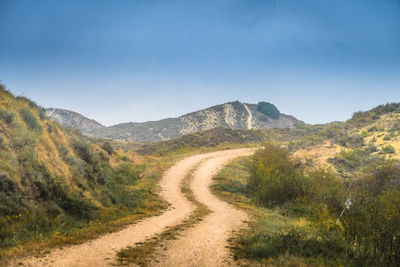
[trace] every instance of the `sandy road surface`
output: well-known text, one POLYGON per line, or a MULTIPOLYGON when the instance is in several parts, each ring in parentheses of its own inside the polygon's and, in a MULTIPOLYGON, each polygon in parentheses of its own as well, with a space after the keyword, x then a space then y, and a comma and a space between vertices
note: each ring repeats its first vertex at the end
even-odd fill
MULTIPOLYGON (((251 153, 249 149, 236 149, 203 154, 189 157, 180 161, 167 171, 161 181, 161 196, 172 205, 168 210, 161 215, 145 219, 118 232, 107 234, 97 239, 81 244, 53 250, 44 257, 40 258, 31 257, 14 260, 9 265, 40 266, 105 266, 116 261, 116 252, 129 246, 133 246, 137 242, 142 242, 155 235, 163 232, 166 228, 180 223, 190 215, 194 208, 192 204, 185 198, 180 189, 180 183, 187 173, 195 166, 204 159, 213 158, 214 160, 207 161, 208 164, 204 174, 200 178, 206 178, 197 185, 195 183, 197 179, 193 182, 193 187, 198 187, 203 193, 195 191, 196 197, 199 195, 199 200, 207 204, 217 215, 221 212, 227 212, 230 218, 237 215, 244 218, 245 215, 226 204, 220 201, 208 192, 208 186, 211 181, 211 174, 226 161, 235 157, 251 153)), ((232 226, 226 227, 226 223, 232 224, 222 218, 212 216, 211 219, 216 221, 212 230, 219 232, 224 232, 232 226), (216 229, 219 223, 221 226, 221 230, 216 229)), ((206 227, 202 224, 194 229, 201 229, 206 227)), ((202 170, 196 173, 201 174, 202 170)))
POLYGON ((233 231, 241 226, 248 217, 246 213, 222 201, 212 194, 209 189, 212 182, 212 177, 229 161, 237 157, 253 154, 254 150, 250 149, 233 150, 232 152, 208 159, 202 163, 195 173, 191 188, 197 200, 207 206, 212 212, 199 224, 183 233, 183 237, 175 241, 171 241, 163 258, 159 259, 157 265, 164 266, 223 266, 234 265, 229 252, 227 240, 233 231))

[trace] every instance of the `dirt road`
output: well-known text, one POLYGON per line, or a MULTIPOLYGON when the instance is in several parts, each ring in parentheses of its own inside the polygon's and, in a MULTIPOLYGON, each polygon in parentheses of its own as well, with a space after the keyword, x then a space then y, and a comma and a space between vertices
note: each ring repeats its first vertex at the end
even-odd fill
POLYGON ((151 237, 164 231, 169 227, 179 224, 189 216, 195 207, 183 196, 180 187, 181 181, 190 170, 199 163, 205 160, 196 173, 191 186, 196 198, 207 206, 214 212, 205 218, 204 222, 192 229, 185 239, 176 241, 168 252, 167 257, 163 259, 162 265, 167 266, 181 265, 186 266, 201 266, 208 265, 217 266, 223 264, 223 259, 228 259, 228 252, 225 247, 227 238, 231 230, 238 226, 247 217, 244 213, 221 201, 211 194, 208 188, 211 182, 212 175, 228 161, 233 158, 250 154, 254 150, 248 149, 235 149, 192 156, 180 161, 166 172, 161 182, 161 196, 172 205, 168 210, 161 215, 145 219, 118 232, 107 234, 97 239, 81 244, 53 250, 43 258, 30 257, 14 261, 10 265, 39 266, 106 266, 116 261, 116 252, 138 242, 142 242, 151 237), (203 261, 204 257, 213 257, 212 261, 203 261))
POLYGON ((183 233, 183 237, 168 244, 168 248, 166 254, 162 259, 158 259, 157 265, 162 266, 230 266, 234 265, 227 247, 227 241, 233 230, 238 229, 248 217, 246 213, 219 199, 210 192, 209 188, 212 182, 212 177, 229 161, 237 157, 251 154, 253 150, 238 150, 212 158, 208 159, 202 163, 195 173, 191 188, 196 199, 201 203, 205 204, 212 212, 199 224, 183 233))

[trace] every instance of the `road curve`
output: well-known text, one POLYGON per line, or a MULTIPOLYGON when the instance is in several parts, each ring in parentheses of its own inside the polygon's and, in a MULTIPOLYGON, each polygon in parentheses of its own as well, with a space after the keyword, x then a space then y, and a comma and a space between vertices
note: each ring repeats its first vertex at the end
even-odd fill
POLYGON ((243 224, 248 217, 246 213, 219 199, 210 192, 209 188, 212 182, 212 177, 229 161, 237 157, 249 155, 253 153, 255 149, 241 149, 222 154, 216 157, 210 158, 202 163, 195 173, 191 184, 191 188, 196 199, 207 206, 212 212, 199 224, 183 233, 183 237, 169 244, 165 256, 158 260, 158 262, 150 265, 169 266, 232 266, 234 263, 227 247, 227 240, 233 231, 243 224))
MULTIPOLYGON (((195 207, 186 199, 181 191, 180 186, 181 182, 188 172, 200 162, 206 159, 214 159, 206 162, 211 165, 207 168, 207 172, 199 176, 202 171, 196 172, 196 177, 202 178, 208 178, 200 181, 196 178, 193 182, 193 187, 197 187, 202 193, 193 188, 196 197, 208 206, 217 214, 228 211, 229 218, 235 214, 243 218, 243 214, 237 210, 233 212, 234 208, 225 203, 212 206, 219 200, 212 195, 208 195, 208 186, 211 181, 211 174, 224 163, 230 159, 240 156, 250 154, 252 150, 248 149, 235 149, 197 155, 186 158, 178 162, 165 173, 163 178, 160 183, 161 187, 161 197, 171 204, 170 208, 161 215, 144 219, 117 232, 106 234, 96 239, 79 245, 75 245, 53 250, 43 258, 29 257, 10 261, 11 266, 19 265, 28 266, 108 266, 116 260, 116 252, 129 246, 134 246, 135 243, 142 242, 155 235, 162 233, 167 228, 183 222, 191 213, 195 207), (199 185, 195 185, 196 181, 199 185)), ((225 231, 232 226, 226 227, 225 222, 221 221, 222 217, 216 218, 212 215, 206 218, 211 217, 212 221, 216 220, 216 223, 221 223, 221 231, 225 231)), ((203 223, 194 229, 204 228, 203 223)), ((213 230, 217 230, 214 226, 213 230)))

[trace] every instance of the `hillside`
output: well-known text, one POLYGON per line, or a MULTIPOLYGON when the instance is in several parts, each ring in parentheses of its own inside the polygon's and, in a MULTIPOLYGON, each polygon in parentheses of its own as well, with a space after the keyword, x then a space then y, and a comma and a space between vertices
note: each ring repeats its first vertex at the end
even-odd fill
POLYGON ((241 144, 246 144, 250 145, 255 143, 260 144, 268 140, 268 134, 260 130, 234 130, 221 127, 215 128, 185 135, 171 140, 142 144, 137 151, 142 154, 163 155, 173 152, 196 149, 196 148, 213 147, 224 145, 241 144))
POLYGON ((321 125, 319 130, 311 134, 287 143, 290 151, 294 151, 296 156, 304 158, 312 159, 321 164, 327 164, 336 168, 342 176, 357 175, 357 172, 362 170, 365 166, 384 158, 388 158, 400 160, 400 103, 393 103, 391 104, 381 105, 368 111, 360 112, 356 112, 350 119, 345 122, 337 122, 321 125))
POLYGON ((96 121, 85 117, 78 113, 71 111, 62 109, 50 108, 46 108, 45 111, 46 115, 53 120, 67 127, 75 129, 79 129, 83 134, 88 135, 94 130, 104 128, 106 127, 96 121))
POLYGON ((45 110, 27 98, 14 96, 0 84, 0 251, 5 248, 9 248, 34 239, 38 241, 50 236, 57 232, 62 235, 91 224, 96 221, 105 221, 115 219, 128 213, 132 214, 141 207, 147 195, 137 183, 141 181, 141 171, 121 152, 116 152, 111 142, 98 140, 96 143, 74 131, 68 129, 49 119, 45 114, 45 110))
POLYGON ((400 103, 393 103, 379 106, 366 112, 356 112, 347 122, 335 122, 311 127, 309 133, 292 141, 281 139, 281 144, 268 143, 252 157, 240 159, 226 167, 215 179, 214 192, 227 201, 246 210, 255 217, 248 227, 237 234, 231 244, 231 251, 238 260, 240 266, 279 266, 283 265, 304 266, 399 266, 400 213, 398 208, 400 203, 400 103))
POLYGON ((152 121, 140 123, 130 122, 106 127, 75 112, 59 109, 46 109, 46 114, 52 119, 66 126, 80 130, 84 135, 103 138, 126 141, 151 142, 169 140, 188 134, 220 127, 237 130, 266 129, 281 128, 279 129, 292 128, 302 122, 291 116, 280 113, 278 109, 272 104, 264 102, 257 104, 247 104, 237 101, 214 106, 206 109, 194 112, 175 118, 169 118, 157 121, 152 121))

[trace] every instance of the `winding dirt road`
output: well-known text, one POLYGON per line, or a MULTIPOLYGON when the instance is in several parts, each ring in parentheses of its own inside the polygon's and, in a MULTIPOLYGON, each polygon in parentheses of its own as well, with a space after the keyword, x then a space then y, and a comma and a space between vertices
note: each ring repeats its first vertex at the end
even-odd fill
POLYGON ((184 196, 180 188, 181 182, 188 172, 198 164, 203 162, 195 173, 191 188, 197 200, 205 205, 213 212, 205 218, 203 222, 188 230, 183 238, 174 241, 158 264, 164 266, 215 266, 230 265, 229 252, 226 248, 228 238, 232 230, 240 226, 247 217, 246 214, 212 195, 209 190, 213 175, 225 164, 234 158, 252 154, 254 149, 235 149, 192 156, 180 161, 167 171, 161 181, 161 197, 171 204, 170 208, 161 215, 145 219, 118 232, 107 234, 97 239, 81 244, 53 250, 43 258, 30 257, 13 261, 10 265, 39 266, 106 266, 116 262, 116 253, 121 250, 138 242, 142 242, 151 237, 161 233, 169 227, 182 223, 195 208, 184 196))
POLYGON ((191 184, 191 188, 196 199, 201 203, 205 204, 212 212, 199 224, 185 232, 182 238, 172 242, 168 245, 168 249, 163 259, 158 259, 159 263, 150 265, 169 266, 230 266, 234 265, 227 247, 227 240, 233 231, 243 224, 248 217, 246 213, 219 199, 210 192, 209 188, 212 182, 213 176, 229 161, 240 156, 250 155, 254 150, 247 149, 231 151, 206 160, 200 166, 194 174, 194 178, 191 184))

